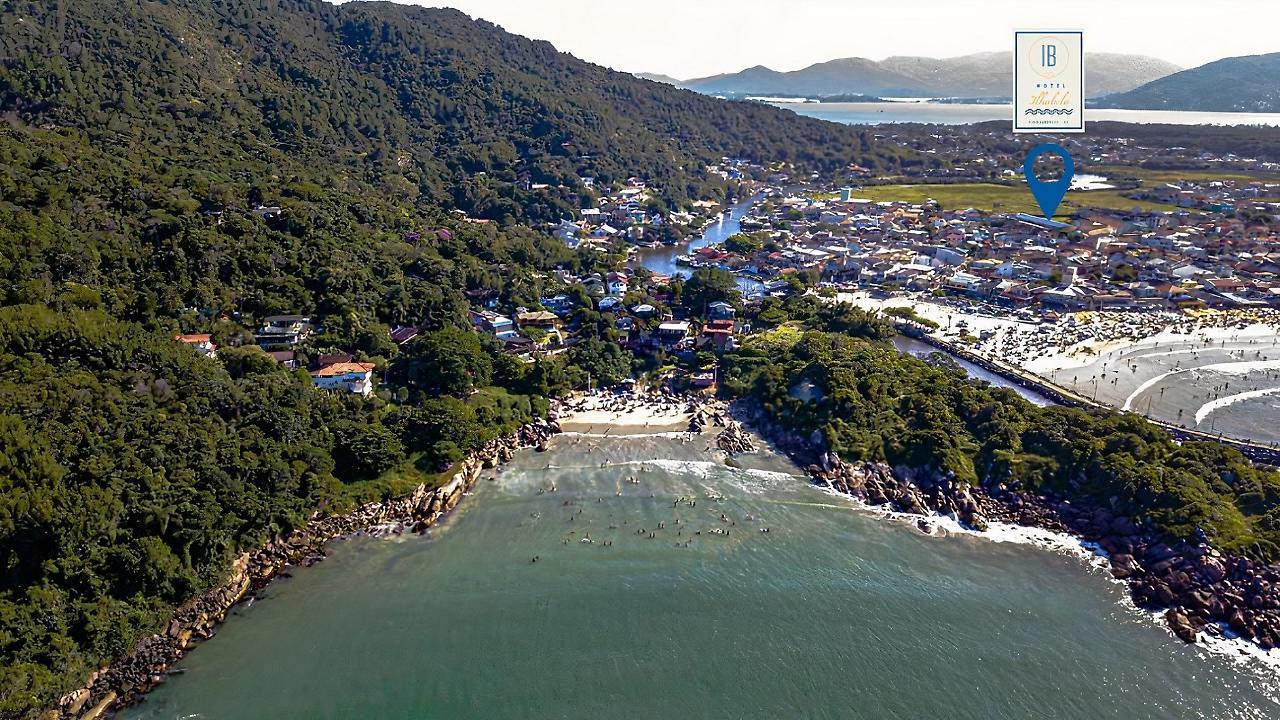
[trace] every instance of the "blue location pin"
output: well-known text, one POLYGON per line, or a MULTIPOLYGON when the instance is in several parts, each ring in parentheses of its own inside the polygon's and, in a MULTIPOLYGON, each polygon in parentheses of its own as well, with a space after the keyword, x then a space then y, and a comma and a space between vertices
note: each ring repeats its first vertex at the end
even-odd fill
POLYGON ((1024 174, 1028 185, 1046 219, 1051 219, 1069 188, 1074 175, 1074 163, 1068 151, 1059 145, 1051 143, 1046 143, 1034 147, 1027 156, 1024 162, 1024 174), (1062 176, 1059 180, 1051 182, 1043 182, 1037 179, 1034 170, 1034 162, 1041 155, 1046 153, 1055 154, 1062 158, 1064 164, 1062 176))

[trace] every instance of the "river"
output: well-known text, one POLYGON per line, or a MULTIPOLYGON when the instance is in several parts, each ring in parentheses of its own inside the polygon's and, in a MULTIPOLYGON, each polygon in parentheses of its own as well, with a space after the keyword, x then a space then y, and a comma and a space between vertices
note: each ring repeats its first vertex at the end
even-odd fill
POLYGON ((817 489, 777 455, 749 456, 744 470, 709 461, 698 442, 656 436, 604 437, 558 436, 549 453, 522 452, 426 537, 335 541, 329 560, 271 585, 252 606, 240 605, 215 637, 181 661, 186 674, 176 675, 123 717, 159 719, 354 718, 880 718, 1266 718, 1280 715, 1280 687, 1275 672, 1177 643, 1149 617, 1124 603, 1124 589, 1078 556, 969 536, 930 537, 817 489), (683 495, 697 498, 695 507, 672 502, 683 495))
MULTIPOLYGON (((687 266, 676 263, 676 258, 706 246, 720 243, 729 237, 741 231, 741 221, 758 198, 751 198, 732 205, 729 214, 722 214, 699 235, 686 242, 678 245, 639 250, 635 258, 639 264, 657 274, 687 277, 691 275, 691 269, 687 266)), ((739 287, 747 297, 753 297, 761 294, 763 286, 758 280, 738 274, 736 278, 739 287)))
MULTIPOLYGON (((970 377, 998 387, 1010 389, 1031 403, 1042 407, 1055 404, 1053 400, 1031 389, 1025 387, 950 353, 943 353, 967 373, 970 377)), ((923 358, 937 352, 942 352, 937 348, 922 341, 898 334, 891 341, 900 352, 923 358)))
MULTIPOLYGON (((912 123, 965 124, 996 120, 1012 121, 1011 105, 995 104, 962 104, 919 102, 819 103, 774 102, 775 106, 791 110, 799 114, 830 121, 853 124, 912 123)), ((1162 123, 1186 125, 1259 125, 1280 126, 1280 114, 1266 113, 1203 112, 1094 109, 1085 109, 1085 122, 1108 121, 1139 123, 1162 123)))

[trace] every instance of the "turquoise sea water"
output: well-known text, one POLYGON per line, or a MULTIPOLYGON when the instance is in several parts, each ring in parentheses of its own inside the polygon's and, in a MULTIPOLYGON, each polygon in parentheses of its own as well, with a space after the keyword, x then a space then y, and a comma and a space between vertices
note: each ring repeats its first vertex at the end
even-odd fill
POLYGON ((675 437, 600 438, 568 435, 557 438, 550 453, 523 452, 426 538, 340 540, 331 546, 330 559, 273 585, 252 606, 241 605, 215 637, 183 660, 185 669, 123 717, 132 718, 1132 718, 1260 718, 1280 716, 1280 674, 1235 662, 1177 642, 1145 615, 1122 603, 1123 589, 1076 556, 967 536, 928 537, 904 523, 877 517, 806 483, 788 463, 774 456, 748 457, 742 470, 708 460, 703 438, 686 443, 675 437))

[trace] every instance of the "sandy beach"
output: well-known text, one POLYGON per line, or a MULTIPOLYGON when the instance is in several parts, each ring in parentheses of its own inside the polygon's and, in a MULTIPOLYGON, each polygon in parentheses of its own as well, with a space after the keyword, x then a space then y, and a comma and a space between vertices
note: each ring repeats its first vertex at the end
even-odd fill
POLYGON ((687 431, 693 418, 693 408, 688 398, 661 393, 616 393, 604 391, 575 397, 561 402, 557 407, 558 421, 563 431, 583 433, 633 434, 687 431))
POLYGON ((1272 309, 1172 311, 1086 311, 1064 314, 1055 322, 1035 322, 1014 317, 1010 310, 959 300, 942 301, 916 296, 873 298, 859 293, 840 295, 840 299, 871 310, 905 307, 940 325, 934 336, 953 343, 966 343, 975 353, 1029 370, 1065 388, 1114 407, 1186 427, 1266 442, 1280 442, 1280 430, 1272 420, 1280 414, 1280 312, 1272 309))
POLYGON ((1269 309, 1176 312, 1168 311, 1085 311, 1063 314, 1059 322, 1042 322, 1017 318, 1010 309, 962 301, 946 303, 917 296, 871 297, 864 293, 841 293, 837 299, 867 309, 881 311, 891 308, 910 308, 918 315, 939 324, 934 336, 957 342, 965 336, 976 337, 971 347, 977 353, 1012 363, 1046 377, 1051 371, 1086 366, 1102 355, 1139 346, 1159 347, 1163 344, 1178 343, 1185 345, 1192 339, 1204 347, 1273 338, 1280 332, 1280 311, 1269 309))

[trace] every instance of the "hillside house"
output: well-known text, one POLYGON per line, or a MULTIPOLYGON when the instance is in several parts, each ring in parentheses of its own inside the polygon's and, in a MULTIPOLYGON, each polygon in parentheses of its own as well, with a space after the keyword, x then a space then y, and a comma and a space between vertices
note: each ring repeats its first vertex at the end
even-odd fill
POLYGON ((180 334, 175 336, 175 339, 194 349, 200 354, 206 357, 213 357, 216 353, 217 345, 212 342, 210 334, 180 334))
POLYGON ((372 372, 375 367, 373 363, 355 362, 345 362, 326 365, 310 372, 313 384, 316 388, 332 390, 342 390, 364 396, 370 395, 373 390, 372 372))
POLYGON ((307 340, 313 333, 314 329, 308 316, 298 315, 278 315, 265 318, 255 338, 256 343, 265 349, 285 347, 291 347, 307 340))

